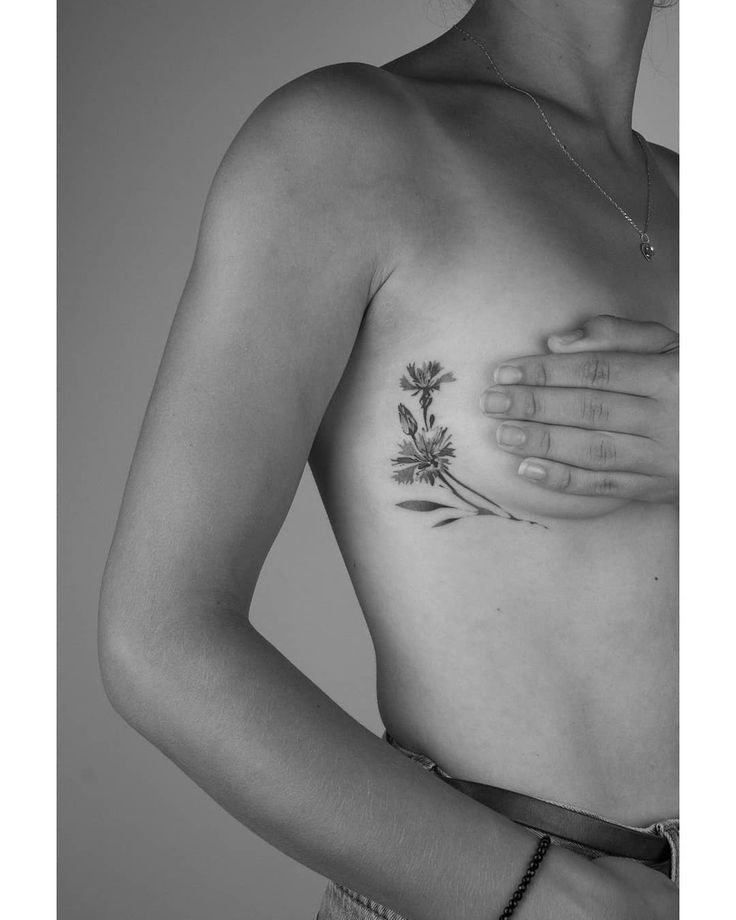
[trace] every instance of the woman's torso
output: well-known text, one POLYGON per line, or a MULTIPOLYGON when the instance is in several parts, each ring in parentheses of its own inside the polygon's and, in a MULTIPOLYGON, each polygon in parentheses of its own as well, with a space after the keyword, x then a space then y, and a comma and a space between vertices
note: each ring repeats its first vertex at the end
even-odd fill
MULTIPOLYGON (((376 647, 379 704, 386 726, 404 745, 425 752, 452 774, 570 803, 637 825, 676 814, 676 514, 673 507, 553 494, 520 480, 517 460, 496 446, 493 423, 479 410, 479 397, 496 365, 509 357, 542 353, 547 334, 573 328, 589 316, 604 312, 676 326, 676 201, 664 164, 653 173, 652 236, 658 251, 650 264, 640 257, 637 234, 562 155, 529 102, 515 95, 406 80, 405 94, 417 104, 406 124, 410 157, 391 172, 395 188, 386 224, 398 240, 396 263, 367 312, 348 366, 322 424, 312 452, 311 464, 376 647), (446 481, 401 483, 393 475, 408 466, 398 404, 408 408, 419 427, 447 428, 438 446, 451 442, 446 481), (441 383, 425 416, 420 395, 401 387, 400 378, 433 361, 455 377, 441 383), (515 515, 543 526, 472 512, 469 486, 515 515), (405 502, 432 502, 450 507, 425 511, 405 502)), ((612 183, 624 206, 644 211, 644 169, 639 183, 612 183)))

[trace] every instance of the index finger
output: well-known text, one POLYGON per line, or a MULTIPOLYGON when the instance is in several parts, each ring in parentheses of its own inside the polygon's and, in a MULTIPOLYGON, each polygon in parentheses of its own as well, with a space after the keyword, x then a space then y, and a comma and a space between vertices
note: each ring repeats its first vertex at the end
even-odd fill
POLYGON ((598 315, 587 320, 579 329, 567 334, 552 334, 546 341, 551 352, 569 354, 587 351, 616 351, 647 354, 665 353, 679 348, 679 333, 659 322, 631 320, 611 315, 598 315))
POLYGON ((616 352, 583 352, 575 354, 554 354, 520 357, 505 362, 495 369, 493 377, 495 383, 505 385, 521 384, 531 386, 573 387, 608 391, 640 396, 656 396, 668 379, 673 359, 671 355, 646 355, 616 352))

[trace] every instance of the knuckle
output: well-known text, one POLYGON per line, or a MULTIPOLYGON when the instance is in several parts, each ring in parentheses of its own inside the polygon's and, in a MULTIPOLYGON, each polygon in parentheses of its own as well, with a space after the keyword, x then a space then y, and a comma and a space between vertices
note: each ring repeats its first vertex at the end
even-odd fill
POLYGON ((587 452, 587 460, 591 469, 608 469, 616 465, 617 451, 615 440, 609 436, 603 436, 594 439, 589 445, 587 452))
POLYGON ((555 482, 556 488, 560 491, 568 491, 572 484, 572 473, 569 467, 562 467, 555 478, 555 482))
POLYGON ((532 383, 536 386, 543 386, 547 385, 547 371, 544 362, 540 362, 534 366, 532 370, 532 383))
POLYGON ((548 429, 542 429, 539 436, 539 440, 538 451, 540 455, 546 458, 551 454, 551 435, 548 429))
POLYGON ((593 395, 585 395, 582 400, 581 409, 581 415, 583 422, 593 427, 604 427, 610 417, 610 411, 606 401, 597 396, 593 395))
POLYGON ((585 358, 580 365, 580 374, 582 385, 593 387, 601 387, 607 385, 610 381, 611 372, 609 361, 602 356, 593 354, 585 358))
POLYGON ((525 418, 535 418, 541 413, 542 403, 541 399, 538 393, 534 388, 525 390, 522 402, 522 411, 525 418))
POLYGON ((610 496, 618 494, 618 482, 614 477, 605 475, 596 478, 593 484, 593 488, 594 494, 601 496, 610 496))

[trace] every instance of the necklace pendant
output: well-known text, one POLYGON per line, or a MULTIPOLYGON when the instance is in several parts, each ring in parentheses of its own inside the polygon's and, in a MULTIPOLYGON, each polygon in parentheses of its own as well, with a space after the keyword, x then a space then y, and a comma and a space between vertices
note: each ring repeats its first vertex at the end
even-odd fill
POLYGON ((643 256, 647 261, 651 260, 655 252, 654 246, 653 246, 647 233, 642 233, 641 235, 640 250, 643 256))

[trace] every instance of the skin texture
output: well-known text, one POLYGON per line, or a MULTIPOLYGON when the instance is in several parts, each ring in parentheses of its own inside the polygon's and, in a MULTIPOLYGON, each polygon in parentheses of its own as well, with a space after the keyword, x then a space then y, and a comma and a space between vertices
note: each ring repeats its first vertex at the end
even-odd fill
MULTIPOLYGON (((519 457, 502 449, 477 402, 496 368, 519 355, 541 355, 548 330, 574 328, 601 312, 675 328, 676 210, 671 155, 656 147, 657 258, 644 264, 635 234, 549 146, 549 137, 522 98, 494 86, 481 62, 452 33, 382 69, 355 64, 317 70, 276 92, 252 115, 231 146, 210 190, 195 257, 143 424, 103 582, 99 633, 102 676, 115 709, 235 817, 294 858, 414 920, 479 920, 502 908, 535 846, 531 834, 437 781, 354 722, 254 630, 247 616, 257 577, 309 459, 375 643, 380 711, 391 733, 457 775, 587 807, 626 823, 643 824, 676 813, 675 730, 674 507, 669 503, 547 490, 518 476, 519 457), (520 519, 475 515, 434 530, 432 514, 397 507, 402 500, 426 499, 444 486, 395 482, 390 460, 402 435, 396 404, 413 397, 398 384, 409 363, 438 360, 456 375, 435 396, 454 438, 453 471, 520 519)), ((582 40, 591 9, 571 0, 554 11, 534 2, 516 19, 513 4, 475 6, 469 24, 486 36, 507 34, 506 53, 528 67, 537 61, 558 127, 628 207, 641 206, 642 165, 625 122, 643 35, 640 5, 601 3, 588 43, 582 40), (565 36, 569 53, 552 66, 542 52, 549 35, 565 36), (622 79, 603 81, 605 67, 622 79)), ((642 920, 675 916, 677 890, 663 876, 619 860, 596 864, 555 848, 524 903, 526 916, 642 920)))

